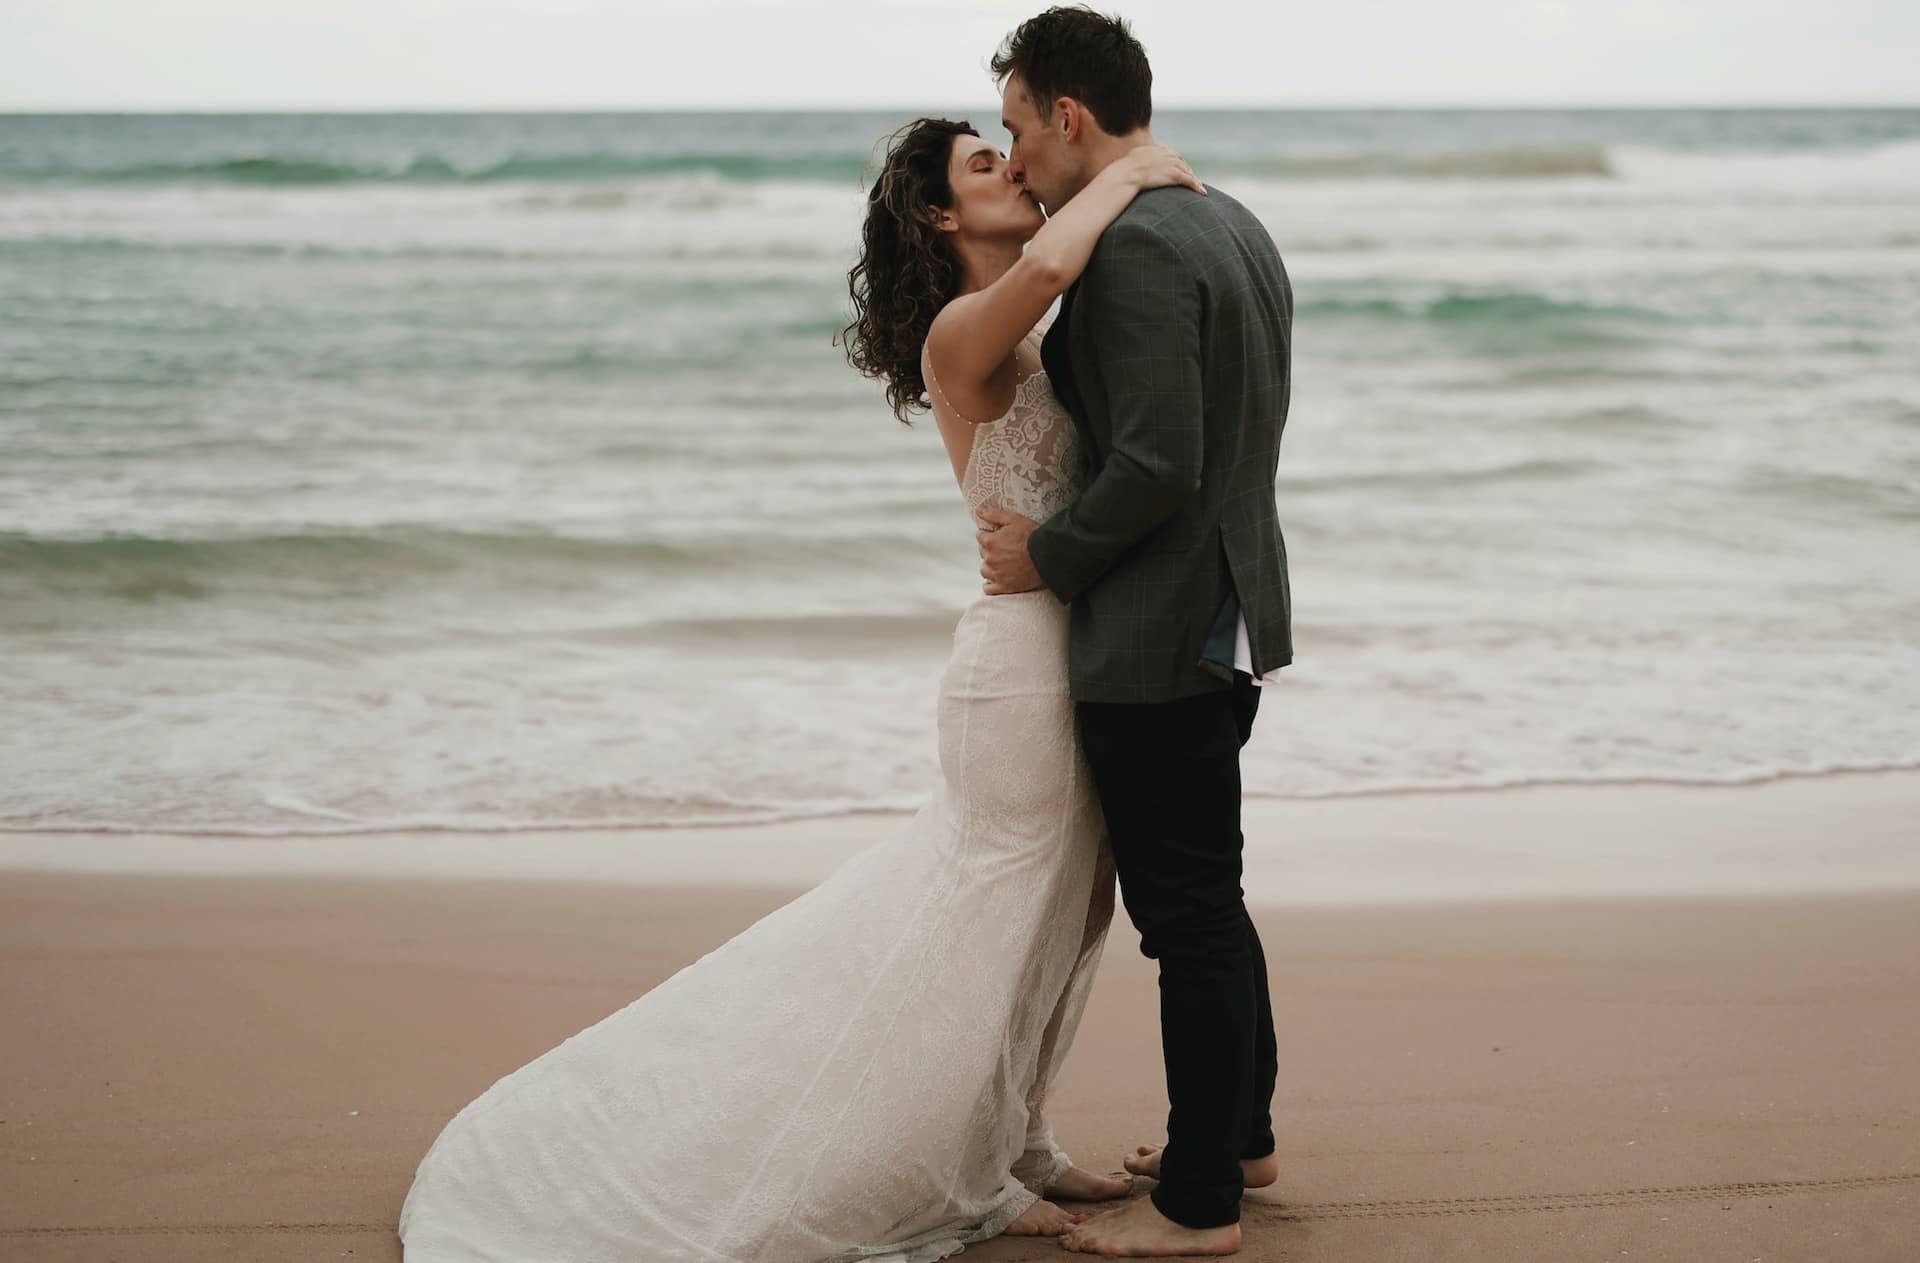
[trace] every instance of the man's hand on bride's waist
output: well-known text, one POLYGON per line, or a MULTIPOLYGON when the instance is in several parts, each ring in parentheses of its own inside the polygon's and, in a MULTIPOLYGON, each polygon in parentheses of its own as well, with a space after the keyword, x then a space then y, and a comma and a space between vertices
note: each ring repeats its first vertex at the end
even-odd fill
POLYGON ((976 516, 988 525, 976 532, 982 560, 981 575, 986 581, 984 592, 989 595, 1003 595, 1037 590, 1045 586, 1028 555, 1027 540, 1038 524, 1023 516, 989 505, 982 508, 976 516))

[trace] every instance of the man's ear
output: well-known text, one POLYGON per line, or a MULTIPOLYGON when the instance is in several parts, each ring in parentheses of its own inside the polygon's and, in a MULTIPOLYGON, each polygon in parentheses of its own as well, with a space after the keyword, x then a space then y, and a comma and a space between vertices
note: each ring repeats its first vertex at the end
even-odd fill
POLYGON ((1057 99, 1055 107, 1064 140, 1071 142, 1078 137, 1084 124, 1084 116, 1079 102, 1072 97, 1062 97, 1057 99))

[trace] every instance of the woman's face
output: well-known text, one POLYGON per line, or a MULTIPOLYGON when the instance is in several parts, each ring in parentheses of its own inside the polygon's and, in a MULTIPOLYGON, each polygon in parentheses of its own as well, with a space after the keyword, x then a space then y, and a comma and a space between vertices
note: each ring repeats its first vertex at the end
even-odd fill
POLYGON ((948 212, 960 237, 984 240, 1009 239, 1022 242, 1029 240, 1045 221, 1045 214, 1023 184, 1013 180, 1005 154, 980 137, 962 134, 954 138, 949 161, 949 179, 954 201, 948 212))

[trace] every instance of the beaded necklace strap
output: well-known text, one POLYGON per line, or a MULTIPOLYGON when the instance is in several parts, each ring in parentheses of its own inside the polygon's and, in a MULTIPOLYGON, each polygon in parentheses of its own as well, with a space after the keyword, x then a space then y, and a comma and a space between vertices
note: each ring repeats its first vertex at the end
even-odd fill
MULTIPOLYGON (((923 360, 923 376, 950 413, 970 425, 976 427, 1000 418, 994 418, 984 422, 972 421, 952 405, 939 384, 931 366, 930 346, 923 342, 922 354, 923 360)), ((1032 330, 1022 340, 1023 342, 1034 335, 1032 330)), ((1020 381, 1033 375, 1029 373, 1021 377, 1020 381)), ((1016 393, 1020 383, 1016 381, 1016 393)), ((1043 371, 1037 368, 1035 372, 1043 371)))

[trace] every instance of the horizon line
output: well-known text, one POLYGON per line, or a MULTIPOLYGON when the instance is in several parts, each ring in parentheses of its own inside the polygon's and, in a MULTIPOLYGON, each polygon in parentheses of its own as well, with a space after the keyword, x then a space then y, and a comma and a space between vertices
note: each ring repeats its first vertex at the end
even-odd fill
MULTIPOLYGON (((579 114, 662 114, 677 115, 789 113, 794 114, 923 113, 930 109, 967 109, 971 106, 887 103, 875 104, 814 104, 798 105, 768 104, 488 105, 342 105, 96 106, 56 108, 0 105, 0 117, 45 116, 337 114, 396 115, 579 114)), ((1155 105, 1156 112, 1460 112, 1595 111, 1920 110, 1920 101, 1787 101, 1739 100, 1684 102, 1650 100, 1558 102, 1538 101, 1417 103, 1317 102, 1167 103, 1155 105)))

